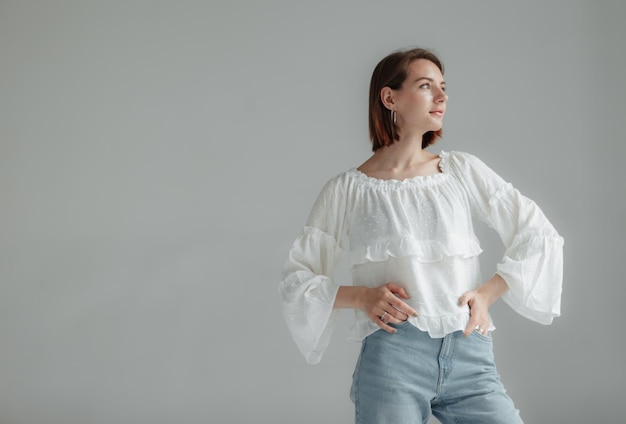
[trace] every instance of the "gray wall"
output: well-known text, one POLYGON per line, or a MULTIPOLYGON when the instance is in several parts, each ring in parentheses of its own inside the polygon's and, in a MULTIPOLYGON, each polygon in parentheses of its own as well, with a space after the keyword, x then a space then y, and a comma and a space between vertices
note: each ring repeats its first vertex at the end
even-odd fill
MULTIPOLYGON (((415 45, 435 48, 444 59, 450 98, 443 139, 433 148, 474 152, 541 206, 567 241, 562 317, 546 328, 517 316, 503 302, 494 306, 496 354, 502 379, 528 423, 624 422, 623 305, 626 294, 622 272, 625 230, 625 111, 624 2, 554 1, 550 2, 290 1, 0 1, 0 423, 276 423, 352 422, 348 391, 358 345, 345 341, 351 316, 346 313, 321 364, 307 366, 289 336, 281 317, 277 289, 283 260, 322 184, 331 176, 364 161, 369 155, 366 121, 367 86, 374 64, 393 49, 415 45)), ((503 249, 495 234, 482 229, 484 273, 491 272, 503 249)))

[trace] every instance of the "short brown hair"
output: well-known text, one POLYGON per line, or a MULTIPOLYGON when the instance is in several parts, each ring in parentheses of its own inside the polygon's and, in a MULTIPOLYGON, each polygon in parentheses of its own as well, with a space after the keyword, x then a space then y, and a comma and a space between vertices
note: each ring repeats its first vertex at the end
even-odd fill
MULTIPOLYGON (((442 62, 432 51, 422 48, 414 48, 408 50, 398 51, 390 54, 380 61, 373 72, 370 84, 369 103, 369 131, 373 151, 392 144, 399 138, 397 125, 392 121, 390 112, 383 104, 380 98, 381 88, 388 87, 395 90, 400 89, 408 74, 409 65, 416 59, 426 59, 435 64, 443 75, 444 71, 442 62)), ((422 149, 434 143, 442 134, 441 129, 436 131, 428 131, 423 135, 422 149)))

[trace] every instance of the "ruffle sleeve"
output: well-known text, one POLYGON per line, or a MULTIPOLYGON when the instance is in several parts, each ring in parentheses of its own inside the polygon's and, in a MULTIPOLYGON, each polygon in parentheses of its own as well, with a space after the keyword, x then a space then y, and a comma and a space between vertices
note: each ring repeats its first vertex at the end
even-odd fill
POLYGON ((506 248, 503 258, 497 265, 497 273, 507 282, 509 289, 503 296, 503 300, 522 316, 542 324, 550 324, 554 317, 560 316, 560 310, 563 274, 563 239, 534 202, 524 196, 510 184, 506 182, 476 157, 467 153, 451 152, 449 163, 467 190, 473 214, 482 221, 497 231, 506 248))
POLYGON ((279 287, 285 321, 296 344, 308 363, 319 363, 327 347, 336 322, 338 312, 333 306, 339 285, 333 281, 334 270, 343 252, 341 244, 344 228, 345 200, 336 178, 326 185, 316 200, 302 233, 293 243, 283 269, 282 280, 279 287))

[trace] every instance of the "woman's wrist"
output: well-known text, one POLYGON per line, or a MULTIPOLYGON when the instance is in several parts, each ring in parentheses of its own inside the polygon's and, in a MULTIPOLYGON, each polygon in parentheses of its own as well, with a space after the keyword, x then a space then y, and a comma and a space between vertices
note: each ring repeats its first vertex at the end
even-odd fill
POLYGON ((364 293, 369 288, 361 286, 340 286, 335 299, 334 305, 333 307, 337 309, 343 309, 348 308, 361 309, 363 303, 362 301, 364 293))
POLYGON ((495 275, 477 289, 478 293, 485 295, 490 305, 492 304, 499 298, 508 291, 509 287, 505 280, 498 274, 493 274, 495 275))

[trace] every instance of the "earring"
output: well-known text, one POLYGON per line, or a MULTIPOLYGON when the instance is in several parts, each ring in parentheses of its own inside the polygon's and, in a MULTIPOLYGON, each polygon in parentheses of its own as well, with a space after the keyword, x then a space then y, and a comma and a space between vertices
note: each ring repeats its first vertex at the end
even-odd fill
POLYGON ((391 110, 391 116, 393 124, 396 124, 397 120, 397 115, 395 110, 391 110))

